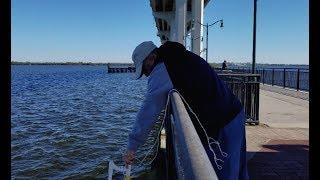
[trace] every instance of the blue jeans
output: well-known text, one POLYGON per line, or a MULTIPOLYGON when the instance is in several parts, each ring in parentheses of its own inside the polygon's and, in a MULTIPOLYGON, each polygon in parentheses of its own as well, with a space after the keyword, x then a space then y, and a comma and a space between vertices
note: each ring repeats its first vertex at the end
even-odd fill
POLYGON ((223 128, 219 132, 217 140, 220 144, 222 151, 228 154, 227 157, 223 157, 217 145, 215 144, 211 144, 212 149, 214 150, 217 157, 225 162, 218 161, 218 164, 223 168, 219 170, 215 162, 213 153, 210 150, 207 143, 204 145, 209 158, 215 170, 219 180, 248 180, 249 178, 247 169, 246 154, 246 145, 245 122, 246 118, 243 109, 232 121, 231 121, 223 128))

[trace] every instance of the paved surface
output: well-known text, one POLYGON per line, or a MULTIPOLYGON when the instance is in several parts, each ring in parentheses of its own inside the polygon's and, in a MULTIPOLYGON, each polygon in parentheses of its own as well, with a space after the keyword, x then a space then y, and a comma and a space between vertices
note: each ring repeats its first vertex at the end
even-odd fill
POLYGON ((303 99, 285 95, 270 91, 266 90, 260 90, 260 110, 259 119, 261 123, 266 124, 271 127, 284 128, 309 128, 309 101, 303 99))
POLYGON ((261 124, 257 126, 246 126, 247 148, 247 153, 248 167, 250 179, 258 179, 256 180, 270 179, 274 180, 279 179, 309 179, 309 169, 308 165, 309 151, 309 101, 304 97, 301 94, 297 95, 299 93, 285 92, 279 93, 277 89, 272 88, 266 89, 261 87, 260 100, 260 117, 259 117, 261 124))
POLYGON ((263 147, 260 151, 256 153, 254 157, 250 160, 248 162, 249 175, 250 179, 255 179, 259 180, 264 179, 270 179, 274 180, 279 179, 309 179, 308 167, 309 149, 309 140, 272 140, 267 143, 263 147))
POLYGON ((284 95, 298 98, 306 100, 309 100, 309 92, 303 91, 298 91, 294 89, 279 87, 281 86, 273 86, 264 84, 260 84, 260 89, 262 90, 269 91, 284 95))

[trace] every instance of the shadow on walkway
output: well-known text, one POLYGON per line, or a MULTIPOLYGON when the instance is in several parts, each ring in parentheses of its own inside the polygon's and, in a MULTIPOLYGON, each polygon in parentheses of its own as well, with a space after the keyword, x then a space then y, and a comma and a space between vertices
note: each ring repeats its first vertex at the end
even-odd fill
POLYGON ((255 180, 261 180, 266 179, 270 180, 285 179, 309 179, 309 169, 308 165, 309 153, 309 140, 270 140, 267 144, 262 146, 262 149, 258 152, 246 152, 249 154, 254 153, 253 158, 248 161, 248 167, 249 175, 250 179, 255 180))

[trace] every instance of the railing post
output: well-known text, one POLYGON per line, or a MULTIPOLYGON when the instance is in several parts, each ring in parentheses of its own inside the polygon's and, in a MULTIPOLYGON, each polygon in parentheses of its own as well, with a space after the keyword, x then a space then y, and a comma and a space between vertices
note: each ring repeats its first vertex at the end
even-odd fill
POLYGON ((260 124, 259 123, 259 101, 260 87, 260 83, 259 85, 260 79, 261 77, 256 78, 258 79, 258 80, 255 87, 255 94, 256 92, 255 97, 255 114, 254 118, 255 116, 256 125, 260 124))
POLYGON ((274 84, 274 67, 272 70, 272 87, 274 84))
POLYGON ((262 74, 263 78, 262 76, 263 85, 265 83, 265 79, 264 75, 265 73, 265 69, 263 67, 263 72, 262 74))
POLYGON ((285 89, 286 85, 286 80, 285 82, 286 78, 286 68, 284 68, 283 75, 283 86, 285 89))
MULTIPOLYGON (((165 168, 166 166, 165 177, 167 178, 171 177, 172 178, 176 178, 176 170, 175 165, 173 147, 174 149, 173 140, 173 136, 171 120, 170 115, 169 116, 167 115, 165 120, 165 124, 166 142, 166 155, 165 168)), ((170 111, 172 110, 170 109, 169 109, 170 111)))
POLYGON ((297 91, 298 91, 300 87, 299 88, 300 84, 300 70, 298 67, 297 76, 297 91))

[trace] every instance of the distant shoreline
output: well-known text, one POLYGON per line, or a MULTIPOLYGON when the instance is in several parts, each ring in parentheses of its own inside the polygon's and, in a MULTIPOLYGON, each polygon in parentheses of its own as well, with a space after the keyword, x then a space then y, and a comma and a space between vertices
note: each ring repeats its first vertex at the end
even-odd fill
MULTIPOLYGON (((11 65, 104 65, 113 64, 111 63, 99 63, 83 62, 13 62, 15 61, 11 62, 11 65)), ((121 64, 131 64, 129 63, 118 63, 121 64)))
MULTIPOLYGON (((132 63, 119 63, 113 62, 107 63, 103 63, 83 62, 21 62, 13 61, 12 60, 11 65, 85 65, 98 66, 102 66, 100 65, 106 66, 109 64, 132 65, 134 64, 132 63)), ((298 68, 309 69, 309 65, 305 64, 261 64, 257 63, 256 66, 256 68, 285 68, 298 68)), ((227 67, 230 68, 251 68, 251 64, 249 63, 237 63, 227 62, 227 67)), ((212 67, 219 68, 221 65, 221 63, 209 63, 212 67)))

